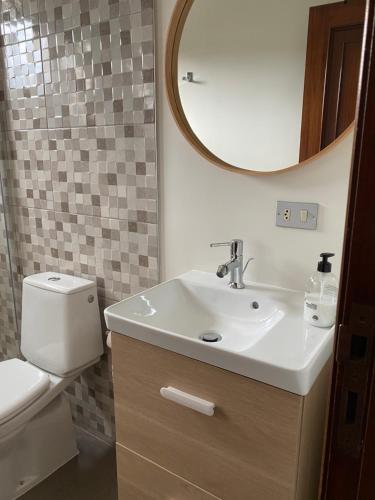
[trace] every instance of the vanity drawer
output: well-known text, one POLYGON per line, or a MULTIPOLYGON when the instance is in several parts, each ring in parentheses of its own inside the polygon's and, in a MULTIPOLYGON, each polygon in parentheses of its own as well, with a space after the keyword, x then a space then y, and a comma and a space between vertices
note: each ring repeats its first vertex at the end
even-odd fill
POLYGON ((121 445, 117 444, 116 451, 117 459, 118 481, 118 500, 164 500, 168 499, 185 500, 221 500, 216 497, 175 475, 170 473, 157 465, 132 452, 121 445))
POLYGON ((303 398, 224 370, 118 334, 113 334, 113 358, 117 441, 121 444, 183 478, 225 500, 279 500, 294 499, 296 483, 303 398), (167 400, 160 396, 160 388, 170 386, 216 404, 214 416, 207 416, 167 400))

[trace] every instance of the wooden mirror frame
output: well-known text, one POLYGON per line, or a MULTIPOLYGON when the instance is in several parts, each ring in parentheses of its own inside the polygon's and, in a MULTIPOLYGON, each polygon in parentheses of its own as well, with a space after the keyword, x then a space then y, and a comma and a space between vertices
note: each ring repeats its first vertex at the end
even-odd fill
POLYGON ((270 171, 257 171, 234 166, 224 161, 211 152, 199 139, 192 129, 188 121, 184 112, 180 97, 178 85, 178 56, 183 29, 194 0, 177 0, 171 19, 167 37, 165 57, 165 79, 166 91, 170 108, 177 125, 181 132, 193 148, 208 161, 213 164, 227 170, 248 175, 272 175, 281 173, 302 167, 311 163, 325 154, 343 140, 354 129, 354 122, 340 135, 331 143, 326 147, 311 157, 299 163, 281 169, 270 171))

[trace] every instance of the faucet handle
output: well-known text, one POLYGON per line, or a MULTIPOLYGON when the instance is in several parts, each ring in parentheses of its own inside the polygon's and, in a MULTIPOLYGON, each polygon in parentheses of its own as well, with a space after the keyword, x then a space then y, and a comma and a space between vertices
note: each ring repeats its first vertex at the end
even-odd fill
POLYGON ((232 245, 232 241, 228 241, 230 242, 213 243, 210 244, 210 247, 215 247, 230 246, 232 245))
POLYGON ((228 242, 216 243, 211 243, 210 246, 211 247, 231 246, 230 247, 231 258, 234 259, 239 257, 242 256, 243 252, 243 240, 239 239, 232 239, 232 240, 228 242))

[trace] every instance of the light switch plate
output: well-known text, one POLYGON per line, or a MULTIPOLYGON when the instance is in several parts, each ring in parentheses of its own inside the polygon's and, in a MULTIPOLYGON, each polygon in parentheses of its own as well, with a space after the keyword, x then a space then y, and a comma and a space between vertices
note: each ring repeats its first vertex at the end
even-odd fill
POLYGON ((318 210, 319 204, 313 203, 279 201, 277 202, 276 221, 276 226, 300 229, 316 230, 318 218, 318 210))

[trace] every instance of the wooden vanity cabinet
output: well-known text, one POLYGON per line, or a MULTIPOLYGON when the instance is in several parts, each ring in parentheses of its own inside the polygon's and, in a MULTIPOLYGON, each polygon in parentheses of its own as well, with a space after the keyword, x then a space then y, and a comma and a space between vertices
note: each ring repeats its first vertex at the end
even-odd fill
POLYGON ((317 500, 318 494, 325 418, 329 381, 329 367, 323 370, 308 396, 303 397, 125 336, 114 333, 112 337, 119 490, 119 500, 168 499, 189 500, 218 498, 224 500, 317 500), (160 388, 171 386, 216 404, 214 416, 207 416, 167 400, 160 395, 160 388))

